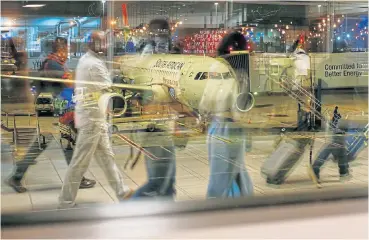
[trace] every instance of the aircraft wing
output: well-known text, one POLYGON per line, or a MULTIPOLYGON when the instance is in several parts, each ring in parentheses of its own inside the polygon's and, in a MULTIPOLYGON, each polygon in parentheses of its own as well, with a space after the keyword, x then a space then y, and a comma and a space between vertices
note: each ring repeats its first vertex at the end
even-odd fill
POLYGON ((129 84, 112 84, 112 87, 120 88, 123 89, 136 92, 147 92, 152 91, 152 87, 147 85, 143 85, 129 84))
MULTIPOLYGON (((66 83, 70 83, 72 84, 76 82, 73 80, 65 79, 53 78, 37 77, 31 76, 27 76, 9 75, 1 74, 1 78, 5 78, 22 79, 27 80, 42 81, 51 82, 66 83)), ((111 88, 112 87, 123 89, 136 92, 150 92, 152 91, 152 87, 147 85, 125 84, 112 84, 111 88)), ((79 83, 95 85, 106 85, 102 83, 91 82, 87 81, 79 81, 79 83)))

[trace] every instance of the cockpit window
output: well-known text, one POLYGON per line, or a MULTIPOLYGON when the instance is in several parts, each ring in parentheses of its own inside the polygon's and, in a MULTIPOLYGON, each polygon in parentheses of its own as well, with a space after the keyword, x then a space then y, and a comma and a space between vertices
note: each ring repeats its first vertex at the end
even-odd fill
MULTIPOLYGON (((197 80, 204 80, 209 78, 214 79, 220 79, 220 80, 222 79, 222 75, 221 73, 213 72, 200 72, 198 73, 197 73, 194 79, 197 80)), ((227 72, 229 73, 223 73, 225 74, 229 74, 229 77, 226 78, 230 78, 232 76, 231 73, 227 72)))
POLYGON ((199 80, 203 80, 208 79, 209 74, 206 72, 204 72, 200 78, 199 80))
POLYGON ((210 72, 210 79, 220 79, 221 81, 222 77, 221 73, 214 72, 210 72))
POLYGON ((227 73, 222 73, 223 79, 226 79, 233 78, 233 75, 229 72, 225 72, 227 73))
POLYGON ((198 73, 197 73, 194 79, 194 80, 198 80, 202 74, 204 72, 200 72, 198 73))

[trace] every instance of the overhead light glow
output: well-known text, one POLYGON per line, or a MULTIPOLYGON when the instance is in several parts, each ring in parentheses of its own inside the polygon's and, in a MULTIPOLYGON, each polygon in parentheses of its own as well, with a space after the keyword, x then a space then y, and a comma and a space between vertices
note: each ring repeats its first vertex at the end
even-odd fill
POLYGON ((213 4, 218 5, 218 3, 216 2, 213 4))
POLYGON ((318 5, 319 9, 322 5, 318 5))
POLYGON ((26 4, 28 5, 24 5, 23 7, 28 8, 36 8, 43 7, 47 4, 26 4))

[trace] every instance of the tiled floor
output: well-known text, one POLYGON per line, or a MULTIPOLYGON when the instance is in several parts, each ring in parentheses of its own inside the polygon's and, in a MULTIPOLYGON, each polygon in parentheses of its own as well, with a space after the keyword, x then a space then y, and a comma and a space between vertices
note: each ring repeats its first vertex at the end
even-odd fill
MULTIPOLYGON (((2 131, 1 140, 1 178, 2 182, 1 197, 1 211, 23 211, 56 208, 58 197, 67 168, 63 153, 60 147, 58 132, 55 119, 51 117, 40 117, 41 131, 50 133, 47 139, 48 145, 45 151, 38 157, 36 165, 32 165, 26 175, 24 183, 28 191, 22 194, 15 193, 5 182, 6 178, 11 174, 14 165, 13 152, 11 144, 11 134, 2 131)), ((265 183, 265 179, 260 175, 260 166, 275 149, 273 136, 253 137, 252 150, 246 154, 246 165, 253 182, 256 195, 284 194, 288 192, 321 191, 331 188, 348 188, 368 185, 368 153, 365 149, 354 162, 350 164, 354 178, 347 182, 343 183, 339 181, 337 163, 330 161, 325 165, 321 176, 324 188, 318 190, 308 177, 307 170, 309 155, 308 148, 305 152, 304 156, 297 168, 293 171, 284 184, 279 186, 272 186, 265 183)), ((195 138, 187 144, 187 148, 176 152, 176 177, 177 201, 196 199, 205 199, 209 175, 209 169, 205 136, 195 138)), ((266 108, 256 108, 244 115, 243 119, 252 127, 265 127, 269 124, 280 126, 287 123, 295 122, 295 103, 290 101, 283 106, 266 108), (289 115, 284 118, 272 118, 267 114, 283 112, 289 115)), ((98 184, 94 188, 79 190, 76 203, 113 203, 117 200, 102 171, 96 163, 92 162, 88 171, 85 176, 97 180, 98 184)), ((126 145, 119 139, 114 139, 114 150, 116 154, 116 160, 125 175, 125 183, 130 187, 135 189, 146 181, 146 169, 143 161, 141 159, 133 170, 123 170, 128 151, 126 145)), ((342 107, 342 114, 361 115, 360 109, 364 109, 367 115, 368 104, 360 100, 362 105, 352 105, 352 98, 347 106, 354 106, 346 108, 342 107)), ((335 104, 345 105, 344 100, 329 96, 329 105, 333 109, 335 104)), ((18 117, 19 125, 28 125, 29 121, 28 117, 18 117)), ((259 105, 274 103, 269 96, 267 101, 257 99, 259 105)), ((322 143, 321 141, 315 141, 314 154, 316 154, 322 143)), ((31 125, 36 123, 31 119, 31 125)), ((12 124, 10 119, 8 124, 12 124)))
MULTIPOLYGON (((37 210, 57 207, 58 196, 67 167, 63 153, 58 142, 58 136, 55 132, 47 138, 49 142, 47 149, 37 158, 37 164, 31 166, 24 180, 24 184, 29 191, 22 194, 16 193, 3 182, 13 169, 12 155, 8 150, 5 140, 2 144, 2 211, 16 211, 37 210)), ((209 173, 206 145, 202 142, 190 141, 186 149, 177 152, 176 173, 177 200, 205 199, 209 173)), ((253 148, 251 152, 246 154, 246 167, 253 181, 256 194, 283 194, 287 192, 316 191, 316 187, 309 179, 307 173, 308 151, 305 152, 303 160, 288 178, 285 184, 278 186, 271 186, 266 184, 260 173, 260 167, 263 162, 273 150, 273 138, 268 139, 264 138, 253 140, 253 148)), ((357 160, 351 164, 354 178, 348 182, 344 183, 339 182, 337 165, 331 161, 327 163, 322 171, 323 190, 334 187, 341 188, 359 186, 367 186, 368 174, 367 170, 368 158, 367 151, 363 151, 357 160)), ((93 189, 83 189, 78 191, 77 203, 113 203, 117 200, 102 171, 96 163, 92 162, 88 172, 85 176, 97 180, 98 184, 93 189)), ((144 161, 140 160, 136 167, 132 170, 124 170, 125 176, 125 184, 134 189, 146 181, 146 173, 144 161)), ((128 150, 119 139, 115 139, 116 160, 122 171, 128 150)), ((313 149, 319 149, 319 141, 313 149)), ((2 135, 6 140, 7 134, 2 135)))

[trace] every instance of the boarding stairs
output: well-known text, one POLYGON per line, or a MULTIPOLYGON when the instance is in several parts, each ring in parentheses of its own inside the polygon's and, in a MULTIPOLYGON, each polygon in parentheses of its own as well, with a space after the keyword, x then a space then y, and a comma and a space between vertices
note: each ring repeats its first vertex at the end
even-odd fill
MULTIPOLYGON (((271 74, 271 80, 281 86, 281 87, 290 97, 294 99, 299 103, 304 106, 306 106, 305 101, 309 101, 309 106, 310 106, 309 110, 311 113, 313 118, 315 118, 310 121, 314 122, 316 118, 324 122, 326 126, 333 129, 338 127, 332 123, 329 112, 332 111, 328 109, 324 110, 318 111, 318 109, 323 109, 320 101, 313 95, 314 89, 313 85, 310 92, 297 83, 287 75, 287 71, 288 67, 287 67, 282 70, 280 75, 271 74)), ((368 129, 369 123, 364 128, 363 132, 356 132, 360 135, 364 134, 367 138, 368 133, 368 129)), ((331 143, 339 147, 345 147, 338 144, 331 143)), ((356 139, 359 137, 357 136, 354 138, 356 139)), ((355 142, 352 144, 356 144, 355 142)), ((350 146, 347 147, 350 148, 350 146)))

